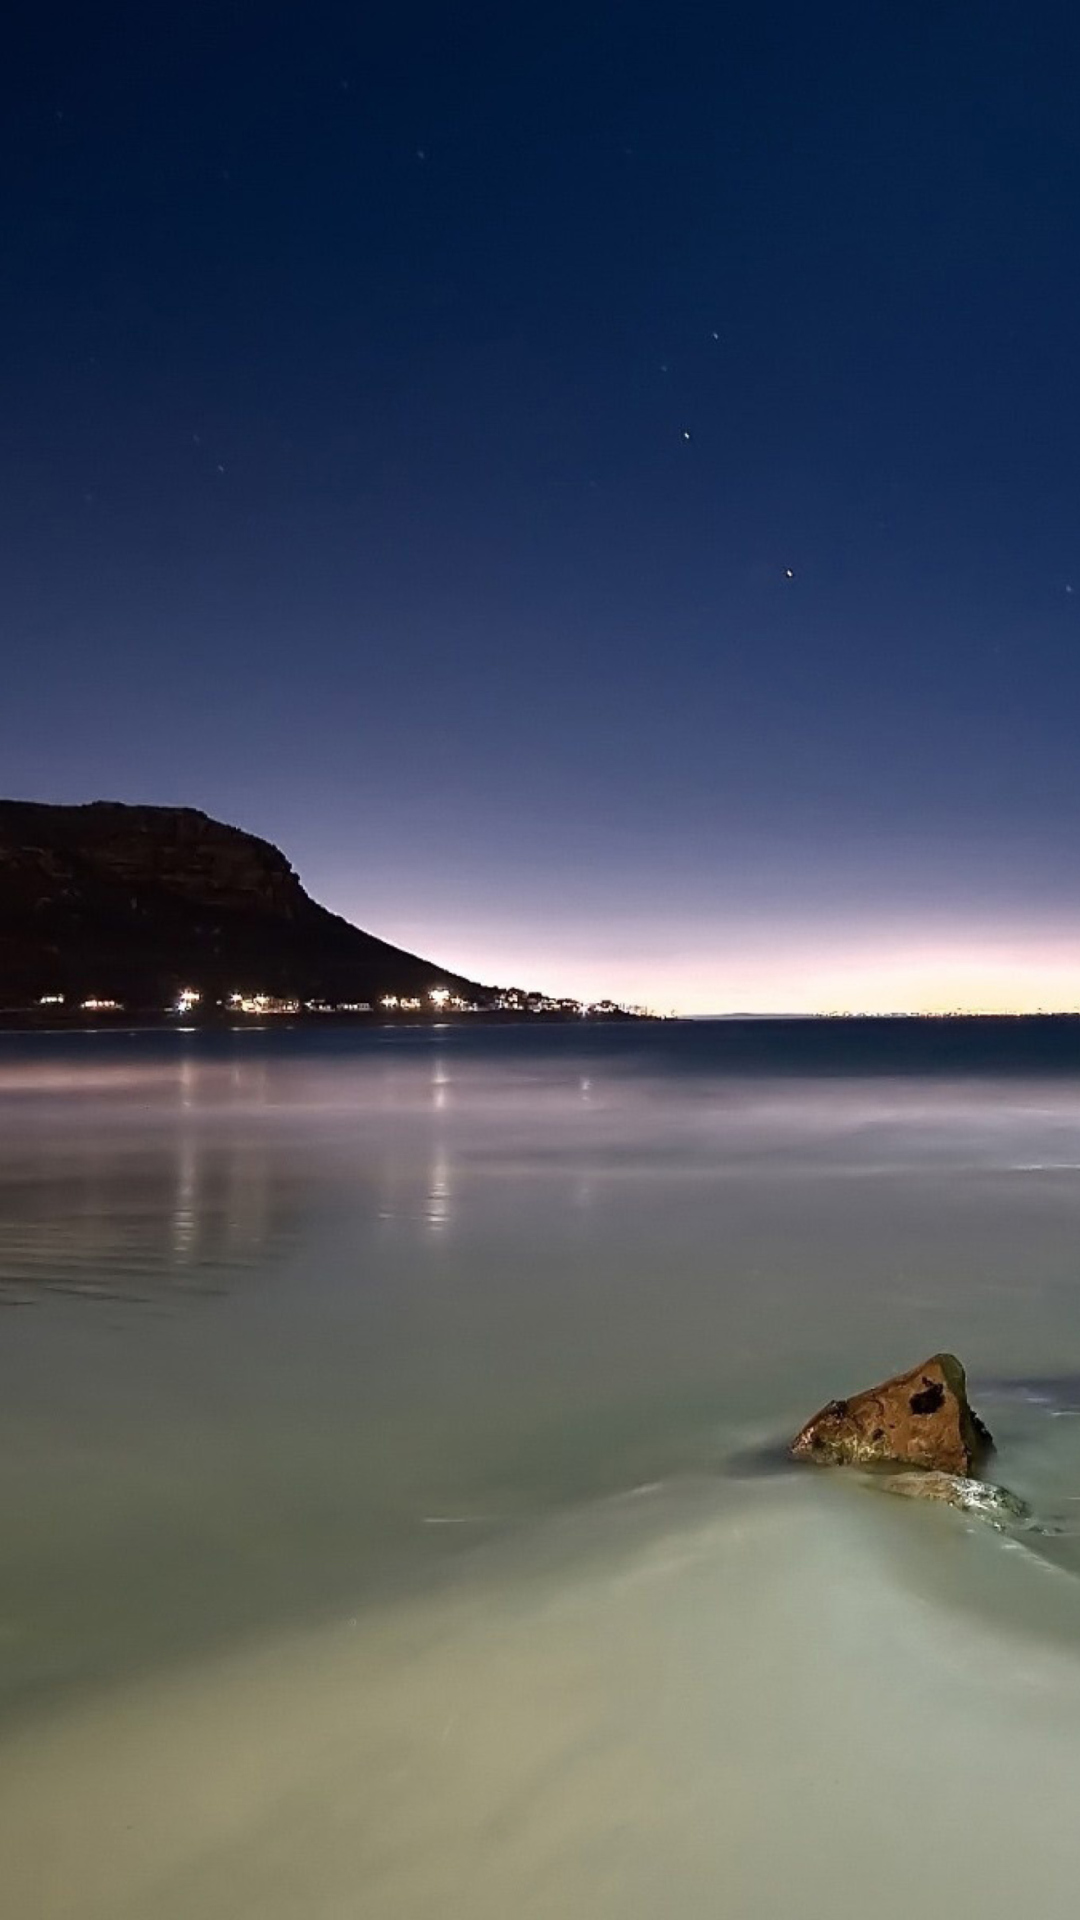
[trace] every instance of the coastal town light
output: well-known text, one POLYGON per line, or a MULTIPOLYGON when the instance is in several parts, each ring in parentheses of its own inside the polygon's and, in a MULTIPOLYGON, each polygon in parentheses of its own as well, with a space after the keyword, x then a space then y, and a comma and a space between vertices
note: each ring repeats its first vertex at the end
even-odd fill
POLYGON ((295 1015, 301 1011, 302 1003, 298 998, 274 996, 261 992, 253 995, 242 994, 237 996, 230 996, 230 1005, 242 1014, 260 1017, 266 1015, 295 1015))
POLYGON ((445 988, 437 988, 430 991, 429 997, 436 1008, 441 1009, 445 1006, 450 998, 449 990, 445 988))

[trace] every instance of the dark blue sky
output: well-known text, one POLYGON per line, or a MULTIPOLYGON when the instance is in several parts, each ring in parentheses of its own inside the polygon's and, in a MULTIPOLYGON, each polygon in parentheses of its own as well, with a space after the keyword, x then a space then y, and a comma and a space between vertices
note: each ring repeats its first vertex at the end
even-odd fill
POLYGON ((282 843, 313 891, 363 924, 482 976, 689 1007, 1080 1002, 1080 437, 1080 18, 1066 5, 576 5, 277 5, 25 8, 3 59, 3 703, 3 791, 69 801, 102 796, 200 805, 282 843))

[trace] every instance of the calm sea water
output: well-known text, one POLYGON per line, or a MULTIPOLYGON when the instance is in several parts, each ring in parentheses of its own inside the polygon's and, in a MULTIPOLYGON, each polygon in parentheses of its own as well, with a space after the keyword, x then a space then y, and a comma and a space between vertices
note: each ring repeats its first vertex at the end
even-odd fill
POLYGON ((936 1903, 1002 1920, 1022 1901, 1043 1920, 1074 1914, 1080 1859, 1073 1792, 1080 1767, 1080 1043, 1076 1028, 967 1029, 698 1026, 0 1036, 0 1907, 16 1920, 469 1920, 831 1917, 870 1897, 881 1920, 936 1903), (766 1468, 772 1448, 821 1403, 943 1348, 958 1350, 1001 1447, 995 1471, 1056 1530, 1013 1539, 949 1512, 884 1498, 843 1475, 766 1468))

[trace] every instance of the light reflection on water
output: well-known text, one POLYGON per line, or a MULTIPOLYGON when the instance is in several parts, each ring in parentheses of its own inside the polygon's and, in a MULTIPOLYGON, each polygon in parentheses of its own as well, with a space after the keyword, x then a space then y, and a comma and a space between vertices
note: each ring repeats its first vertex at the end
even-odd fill
POLYGON ((1001 1443, 1000 1477, 1059 1516, 1080 1498, 1080 1306, 1080 1081, 1057 1078, 752 1077, 643 1056, 640 1039, 501 1036, 484 1046, 449 1032, 316 1045, 289 1036, 0 1043, 0 1301, 0 1646, 9 1738, 0 1741, 0 1800, 19 1835, 20 1914, 199 1916, 605 1914, 835 1912, 848 1883, 812 1827, 846 1806, 848 1868, 891 1876, 874 1898, 886 1920, 907 1910, 911 1846, 996 1919, 1020 1886, 1005 1846, 986 1839, 975 1867, 955 1846, 965 1768, 1020 1835, 1044 1915, 1069 1912, 1076 1861, 1014 1779, 1005 1728, 1018 1722, 1025 1767, 1074 1772, 1080 1756, 1074 1532, 1030 1555, 947 1516, 839 1492, 827 1476, 745 1480, 727 1464, 790 1430, 820 1401, 947 1345, 967 1359, 1001 1443), (859 1756, 878 1741, 875 1714, 897 1727, 875 1794, 859 1756), (824 1774, 799 1764, 808 1729, 834 1756, 824 1774), (943 1699, 951 1721, 928 1758, 928 1733, 943 1699), (269 1700, 283 1744, 264 1751, 269 1700), (787 1841, 763 1818, 778 1795, 787 1841))

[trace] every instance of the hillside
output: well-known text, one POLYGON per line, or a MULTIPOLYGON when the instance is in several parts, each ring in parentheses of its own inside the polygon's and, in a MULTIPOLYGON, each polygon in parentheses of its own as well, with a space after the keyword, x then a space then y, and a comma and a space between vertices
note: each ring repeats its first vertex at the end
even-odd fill
POLYGON ((376 1002, 384 996, 427 996, 441 988, 479 1008, 495 1005, 497 993, 361 931, 311 900, 283 853, 269 843, 191 809, 99 802, 75 807, 0 800, 0 1009, 28 1008, 47 995, 63 995, 68 1003, 96 997, 119 1001, 129 1011, 162 1011, 185 989, 197 990, 207 1005, 238 993, 341 1003, 376 1002))

